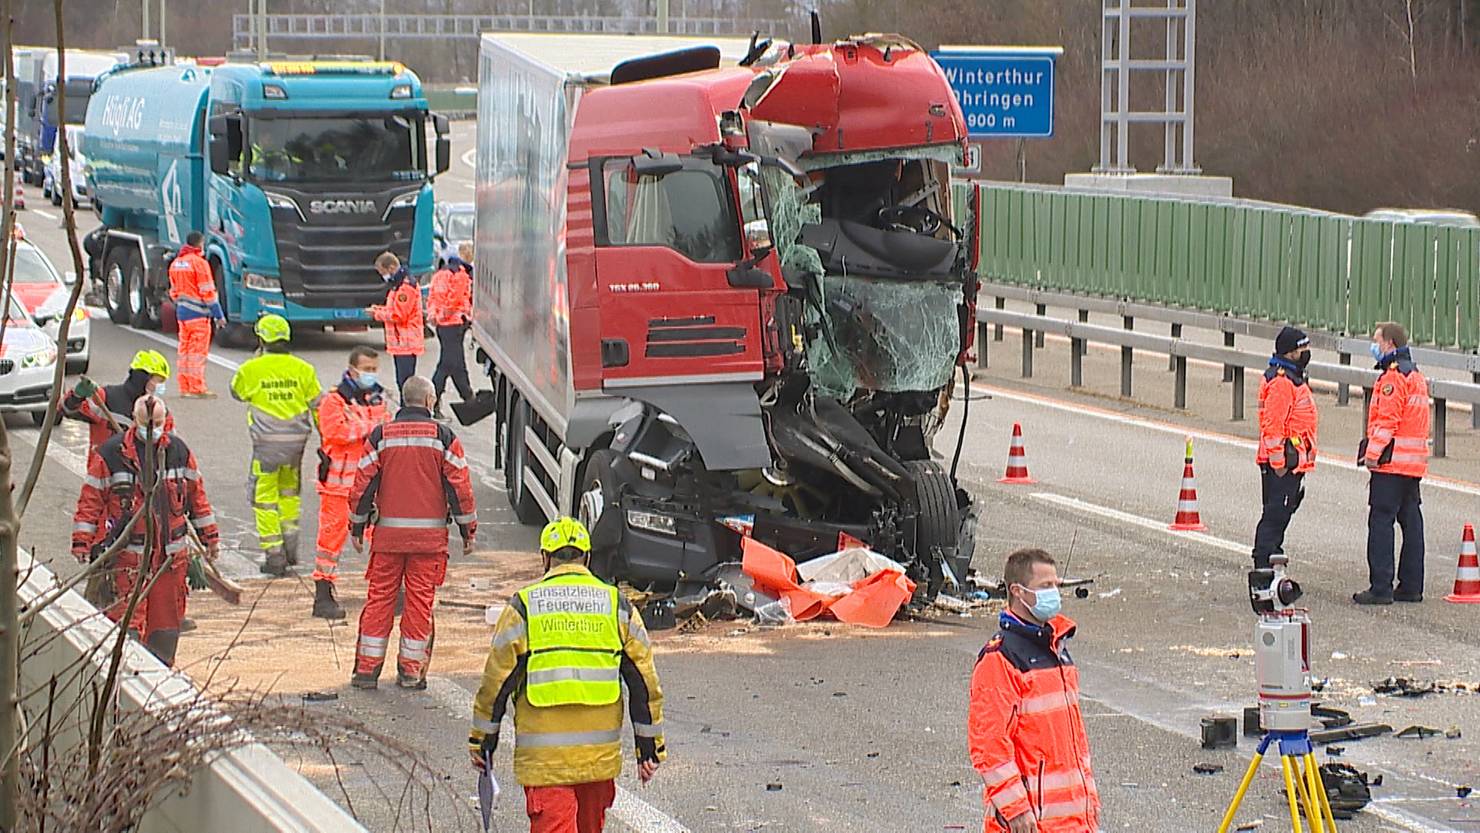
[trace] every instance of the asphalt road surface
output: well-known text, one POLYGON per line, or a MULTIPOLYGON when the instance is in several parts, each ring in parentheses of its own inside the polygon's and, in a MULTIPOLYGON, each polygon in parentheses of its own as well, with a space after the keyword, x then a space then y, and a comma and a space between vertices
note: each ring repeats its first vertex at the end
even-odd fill
MULTIPOLYGON (((1259 507, 1250 423, 1228 423, 1224 388, 1213 368, 1193 368, 1190 410, 1176 412, 1113 399, 1118 378, 1114 355, 1094 352, 1085 372, 1093 390, 1075 391, 1048 369, 1024 382, 1001 350, 975 383, 959 472, 983 506, 975 564, 980 573, 995 577, 1007 552, 1026 544, 1047 547, 1077 576, 1095 578, 1087 599, 1069 599, 1065 612, 1081 624, 1072 648, 1083 671, 1085 708, 1106 829, 1171 833, 1214 828, 1253 749, 1247 738, 1232 752, 1199 749, 1199 719, 1253 704, 1252 618, 1246 599, 1247 548, 1259 507), (1194 436, 1204 534, 1171 533, 1186 436, 1194 436), (1034 486, 999 485, 1013 422, 1023 424, 1034 486), (1202 761, 1225 767, 1215 775, 1193 774, 1202 761)), ((941 615, 869 633, 822 622, 761 632, 742 623, 715 623, 697 633, 658 636, 658 664, 667 697, 668 762, 649 787, 638 787, 629 764, 610 829, 671 833, 686 831, 972 831, 982 827, 980 781, 968 763, 964 733, 967 683, 976 653, 996 627, 994 617, 941 615)), ((1348 596, 1364 586, 1365 474, 1351 466, 1361 406, 1338 410, 1323 393, 1323 436, 1330 453, 1307 482, 1308 495, 1286 542, 1315 621, 1316 676, 1329 679, 1319 698, 1361 720, 1459 730, 1459 739, 1373 739, 1348 743, 1339 759, 1384 778, 1374 803, 1342 831, 1460 831, 1480 829, 1480 812, 1457 797, 1456 787, 1480 783, 1480 696, 1445 691, 1418 698, 1373 697, 1370 683, 1391 676, 1480 684, 1480 606, 1446 605, 1463 522, 1480 522, 1480 445, 1467 420, 1452 419, 1451 455, 1424 486, 1428 577, 1425 604, 1356 609, 1348 596)), ((476 667, 460 666, 436 675, 428 692, 355 692, 341 682, 334 705, 397 737, 448 777, 415 820, 374 799, 374 762, 338 774, 308 758, 289 759, 326 790, 342 779, 369 829, 472 830, 472 784, 463 749, 476 667)), ((248 447, 243 407, 224 396, 215 401, 169 399, 181 434, 195 448, 226 539, 228 571, 258 584, 246 472, 248 447)), ((86 444, 83 425, 60 425, 20 542, 63 568, 86 444)), ((515 523, 493 470, 491 428, 460 429, 473 466, 481 527, 482 567, 530 569, 535 531, 515 523)), ((112 325, 95 314, 91 377, 102 382, 120 379, 134 350, 155 346, 173 357, 173 338, 112 325)), ((295 351, 317 367, 326 388, 336 382, 350 346, 381 339, 375 332, 358 336, 310 333, 295 338, 295 351)), ((1238 819, 1273 831, 1287 824, 1276 765, 1267 761, 1238 819)), ((31 188, 26 231, 63 269, 71 269, 54 210, 31 188)), ((439 198, 470 200, 472 125, 455 125, 454 169, 438 183, 439 198)), ((505 788, 496 829, 514 831, 524 823, 505 749, 500 751, 498 775, 505 788)), ((208 386, 225 395, 231 372, 249 353, 214 347, 207 371, 208 386)), ((1167 376, 1164 356, 1143 359, 1137 393, 1155 402, 1167 376)), ((24 459, 37 435, 25 416, 9 416, 5 424, 24 459)), ((294 671, 323 659, 284 656, 280 689, 294 692, 294 671)), ((1039 368, 1067 367, 1067 346, 1049 341, 1039 368)), ((950 458, 961 413, 956 407, 936 449, 950 458)), ((305 550, 310 552, 317 498, 304 492, 305 550)), ((362 571, 365 558, 347 551, 342 572, 362 571)), ((420 370, 430 375, 437 347, 430 342, 420 370)), ((299 568, 305 612, 310 566, 299 568)), ((96 221, 84 211, 80 225, 85 233, 96 221)), ((345 598, 353 618, 363 599, 345 598)))

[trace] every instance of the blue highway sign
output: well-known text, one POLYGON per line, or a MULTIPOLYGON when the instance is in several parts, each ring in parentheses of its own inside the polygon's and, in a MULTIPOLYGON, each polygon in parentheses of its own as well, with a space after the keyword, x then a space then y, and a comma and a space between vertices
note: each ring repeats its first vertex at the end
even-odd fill
POLYGON ((944 71, 965 117, 969 135, 973 138, 1046 138, 1053 136, 1053 107, 1056 57, 1062 51, 1056 48, 1018 49, 979 47, 945 47, 931 54, 944 71))

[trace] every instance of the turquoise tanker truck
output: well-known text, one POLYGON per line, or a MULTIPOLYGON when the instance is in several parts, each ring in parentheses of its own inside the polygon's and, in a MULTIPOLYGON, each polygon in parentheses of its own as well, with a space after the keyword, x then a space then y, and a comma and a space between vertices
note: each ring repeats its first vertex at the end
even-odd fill
POLYGON ((102 225, 85 239, 91 277, 112 321, 152 329, 169 317, 167 265, 191 230, 201 230, 227 319, 222 341, 243 344, 260 314, 281 314, 297 326, 363 329, 369 322, 366 306, 383 301, 385 287, 372 265, 376 255, 389 249, 424 283, 434 269, 432 179, 450 166, 447 119, 429 112, 418 77, 399 63, 358 60, 286 61, 214 66, 127 66, 100 77, 88 104, 84 144, 93 196, 102 225), (428 155, 428 122, 434 137, 428 155))

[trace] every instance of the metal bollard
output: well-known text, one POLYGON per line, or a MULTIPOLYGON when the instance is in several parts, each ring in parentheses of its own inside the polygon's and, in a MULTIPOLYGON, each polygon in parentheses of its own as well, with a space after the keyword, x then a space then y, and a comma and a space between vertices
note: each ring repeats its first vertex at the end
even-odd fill
MULTIPOLYGON (((1133 348, 1126 346, 1121 346, 1121 396, 1125 398, 1132 398, 1132 378, 1133 348)), ((1133 316, 1123 316, 1123 329, 1128 330, 1133 330, 1134 320, 1133 316)))
POLYGON ((1231 374, 1232 388, 1232 421, 1243 421, 1245 417, 1245 371, 1243 367, 1234 367, 1231 374))
POLYGON ((1032 378, 1033 370, 1034 331, 1025 327, 1022 331, 1022 368, 1021 375, 1023 379, 1032 378))
MULTIPOLYGON (((1180 339, 1182 335, 1182 325, 1174 322, 1171 326, 1171 337, 1174 339, 1180 339)), ((1168 370, 1175 372, 1177 369, 1176 356, 1169 354, 1169 359, 1168 370)))
POLYGON ((1172 359, 1174 370, 1174 406, 1178 409, 1185 409, 1187 405, 1187 357, 1173 354, 1172 359))
MULTIPOLYGON (((1035 334, 1035 346, 1042 349, 1045 345, 1045 335, 1043 331, 1037 331, 1035 334)), ((1046 316, 1047 311, 1046 304, 1039 303, 1034 305, 1036 314, 1041 317, 1046 316)))
POLYGON ((1433 443, 1433 453, 1436 458, 1446 457, 1447 449, 1447 401, 1442 398, 1434 398, 1433 443))
MULTIPOLYGON (((1223 368, 1223 382, 1227 383, 1234 381, 1237 372, 1241 372, 1242 368, 1237 368, 1233 365, 1225 364, 1223 368)), ((1230 349, 1235 347, 1235 333, 1226 331, 1223 335, 1223 342, 1225 347, 1230 349)), ((1235 417, 1236 420, 1242 417, 1235 417)))
MULTIPOLYGON (((1349 401, 1349 385, 1345 383, 1339 383, 1337 393, 1337 406, 1346 406, 1349 401)), ((1339 354, 1339 363, 1344 366, 1351 366, 1351 355, 1343 352, 1339 354)))

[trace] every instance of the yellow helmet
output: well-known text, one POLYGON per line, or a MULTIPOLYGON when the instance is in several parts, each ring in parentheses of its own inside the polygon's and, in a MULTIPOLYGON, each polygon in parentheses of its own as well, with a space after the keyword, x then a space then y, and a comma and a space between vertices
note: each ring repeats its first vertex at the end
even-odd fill
POLYGON ((165 379, 169 378, 171 374, 170 366, 165 356, 156 350, 141 350, 136 353, 130 365, 130 370, 142 370, 153 376, 158 376, 165 379))
POLYGON ((559 517, 545 526, 540 536, 540 548, 542 552, 551 553, 566 547, 572 547, 584 553, 589 553, 592 548, 588 531, 580 521, 569 517, 559 517))
POLYGON ((268 314, 261 317, 257 322, 254 329, 256 335, 263 343, 271 343, 291 340, 291 329, 288 321, 280 315, 274 314, 268 314))

